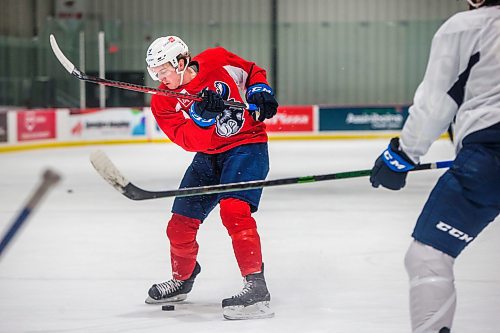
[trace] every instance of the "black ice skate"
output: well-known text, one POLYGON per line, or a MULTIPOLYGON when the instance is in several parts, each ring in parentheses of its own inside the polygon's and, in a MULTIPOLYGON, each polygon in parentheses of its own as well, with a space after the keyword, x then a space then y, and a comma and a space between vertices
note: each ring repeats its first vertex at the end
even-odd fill
POLYGON ((224 318, 231 320, 246 319, 256 319, 273 317, 274 313, 269 306, 270 299, 270 295, 267 288, 263 272, 247 275, 244 280, 244 286, 241 292, 238 294, 222 301, 223 314, 224 318))
POLYGON ((148 294, 148 298, 144 301, 148 304, 156 304, 170 302, 176 302, 185 300, 187 298, 187 294, 191 291, 196 276, 201 272, 201 268, 197 261, 194 270, 190 277, 186 280, 182 280, 172 279, 163 283, 155 284, 149 289, 148 294))

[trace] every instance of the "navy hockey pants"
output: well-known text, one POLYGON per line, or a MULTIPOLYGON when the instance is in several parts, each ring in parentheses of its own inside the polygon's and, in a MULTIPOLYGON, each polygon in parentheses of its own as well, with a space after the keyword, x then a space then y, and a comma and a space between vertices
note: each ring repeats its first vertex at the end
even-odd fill
POLYGON ((467 144, 460 150, 451 168, 441 177, 431 193, 419 217, 412 235, 416 240, 433 247, 456 258, 466 246, 472 242, 484 228, 500 214, 500 154, 479 144, 467 144))
MULTIPOLYGON (((239 146, 222 153, 214 154, 196 153, 196 154, 191 164, 186 171, 179 188, 195 187, 258 180, 264 180, 269 172, 269 160, 267 143, 258 143, 239 146)), ((235 198, 249 203, 252 212, 257 211, 262 193, 262 189, 249 190, 185 197, 180 197, 176 198, 171 212, 203 221, 219 202, 223 198, 235 198)))

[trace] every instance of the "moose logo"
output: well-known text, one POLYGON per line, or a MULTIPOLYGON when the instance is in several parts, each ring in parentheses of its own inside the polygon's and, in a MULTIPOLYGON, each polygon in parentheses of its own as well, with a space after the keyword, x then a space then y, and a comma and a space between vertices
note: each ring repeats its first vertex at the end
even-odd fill
MULTIPOLYGON (((228 137, 232 136, 236 134, 240 131, 243 126, 245 120, 244 115, 244 108, 236 107, 229 107, 216 117, 216 131, 219 136, 224 137, 228 137)), ((224 100, 228 100, 230 93, 229 86, 225 82, 217 81, 214 83, 217 93, 222 96, 224 100)), ((234 99, 229 99, 230 100, 234 101, 234 99)))

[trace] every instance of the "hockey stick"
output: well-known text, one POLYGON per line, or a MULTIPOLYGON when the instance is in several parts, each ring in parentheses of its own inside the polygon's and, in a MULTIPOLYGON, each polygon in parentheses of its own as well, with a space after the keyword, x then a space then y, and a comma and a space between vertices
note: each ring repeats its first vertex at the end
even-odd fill
MULTIPOLYGON (((88 75, 78 69, 64 54, 59 47, 53 33, 50 36, 50 44, 54 54, 58 60, 69 73, 81 80, 107 86, 145 93, 152 94, 156 94, 169 97, 173 97, 195 101, 200 101, 203 99, 196 95, 183 93, 162 89, 138 85, 124 82, 105 79, 88 75)), ((259 117, 258 108, 253 104, 251 104, 233 101, 224 101, 224 104, 228 107, 242 107, 252 112, 257 112, 257 117, 259 117)))
POLYGON ((50 170, 46 170, 43 175, 42 182, 36 189, 30 198, 17 217, 11 225, 3 237, 0 243, 0 258, 3 253, 5 249, 36 207, 40 201, 45 195, 55 184, 59 182, 61 178, 60 175, 55 172, 50 170))
MULTIPOLYGON (((275 186, 307 183, 338 179, 362 177, 370 175, 372 169, 336 173, 321 175, 297 177, 269 180, 259 180, 243 182, 179 189, 163 191, 148 191, 138 187, 125 178, 105 153, 99 150, 92 153, 90 157, 90 161, 99 174, 110 184, 121 193, 128 198, 134 200, 144 200, 168 197, 182 197, 220 193, 261 188, 275 186)), ((449 167, 453 161, 444 161, 442 162, 430 163, 418 165, 412 171, 445 168, 449 167)))

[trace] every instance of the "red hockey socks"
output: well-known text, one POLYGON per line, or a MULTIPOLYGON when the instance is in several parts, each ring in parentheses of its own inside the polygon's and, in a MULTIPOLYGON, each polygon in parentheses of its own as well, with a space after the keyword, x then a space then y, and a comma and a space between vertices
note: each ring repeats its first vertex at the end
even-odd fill
POLYGON ((196 263, 196 259, 199 247, 196 241, 196 237, 199 226, 202 222, 200 220, 187 217, 173 213, 167 227, 167 236, 170 242, 171 262, 173 277, 178 280, 185 280, 189 278, 193 271, 196 263))
POLYGON ((261 271, 262 263, 262 259, 260 239, 257 229, 255 220, 251 215, 250 207, 248 203, 235 198, 225 198, 220 201, 220 213, 223 223, 232 239, 233 250, 242 275, 243 276, 261 271))

